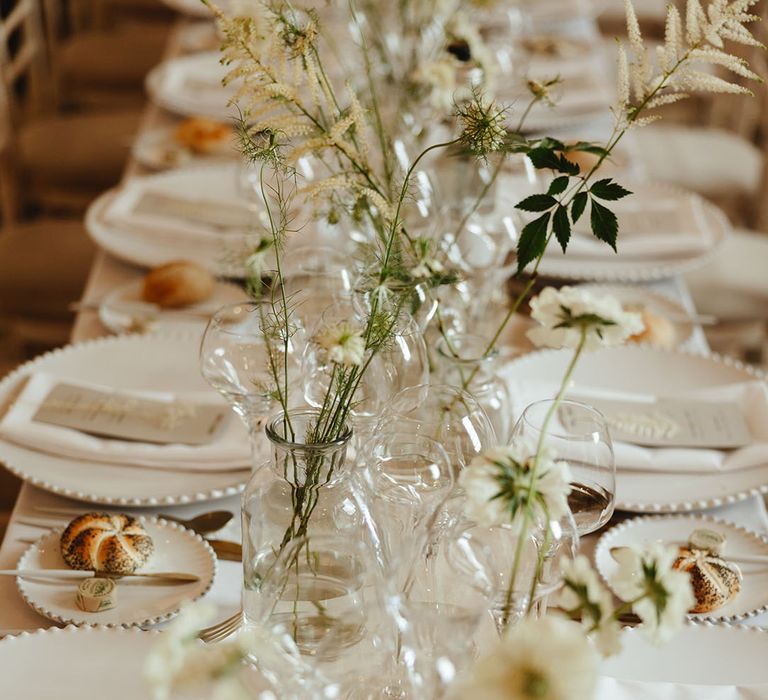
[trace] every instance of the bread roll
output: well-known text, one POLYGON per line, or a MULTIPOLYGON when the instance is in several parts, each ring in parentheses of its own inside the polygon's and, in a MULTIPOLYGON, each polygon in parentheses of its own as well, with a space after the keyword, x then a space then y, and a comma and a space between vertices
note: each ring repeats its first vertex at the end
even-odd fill
POLYGON ((211 296, 215 287, 215 280, 210 271, 191 261, 174 261, 153 269, 144 279, 143 292, 142 296, 145 301, 169 308, 181 307, 201 302, 211 296))
POLYGON ((74 569, 100 571, 117 574, 133 573, 148 561, 154 550, 153 541, 136 518, 123 514, 87 513, 74 519, 63 532, 60 540, 62 556, 67 564, 74 569))
POLYGON ((195 117, 184 120, 177 128, 174 135, 176 142, 196 153, 207 155, 221 155, 234 154, 233 135, 232 128, 227 124, 203 117, 195 117))
POLYGON ((671 349, 677 346, 677 340, 675 328, 669 319, 662 315, 651 311, 644 307, 641 312, 642 319, 645 326, 644 330, 630 338, 631 342, 643 343, 647 343, 655 347, 663 349, 671 349))
POLYGON ((692 550, 681 546, 679 555, 674 564, 674 568, 689 573, 693 592, 696 599, 696 605, 688 612, 695 613, 708 613, 720 608, 734 598, 740 591, 742 575, 738 567, 716 555, 704 550, 692 550))

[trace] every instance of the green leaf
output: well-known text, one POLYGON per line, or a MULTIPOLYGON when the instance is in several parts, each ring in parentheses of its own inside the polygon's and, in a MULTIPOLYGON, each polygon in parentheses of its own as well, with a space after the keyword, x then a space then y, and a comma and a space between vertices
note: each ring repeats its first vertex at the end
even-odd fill
POLYGON ((528 152, 528 156, 536 169, 553 169, 557 170, 559 167, 559 161, 558 157, 554 151, 550 149, 538 147, 532 149, 528 152))
POLYGON ((519 273, 532 261, 542 255, 546 247, 548 226, 552 214, 548 212, 525 226, 522 231, 518 242, 517 253, 517 269, 519 273))
POLYGON ((535 194, 524 199, 515 205, 516 208, 527 211, 536 212, 545 211, 555 206, 557 202, 554 197, 546 194, 535 194))
POLYGON ((616 243, 618 231, 618 223, 616 215, 610 210, 593 199, 592 203, 590 220, 592 232, 598 239, 608 243, 616 253, 616 243))
POLYGON ((590 191, 593 196, 604 200, 618 200, 633 193, 613 181, 609 178, 596 181, 590 188, 590 191))
POLYGON ((569 151, 580 151, 589 153, 600 156, 606 156, 610 153, 605 148, 597 144, 581 141, 571 145, 566 149, 569 151))
POLYGON ((546 149, 556 151, 562 151, 566 150, 566 146, 562 141, 549 137, 545 137, 538 142, 537 146, 546 149))
POLYGON ((549 187, 548 192, 549 195, 554 195, 562 193, 568 186, 569 178, 568 176, 559 176, 552 180, 549 187))
POLYGON ((566 252, 567 245, 569 241, 571 233, 571 228, 566 207, 561 205, 560 204, 554 214, 553 221, 553 230, 558 241, 564 253, 566 252))
POLYGON ((588 200, 588 194, 585 192, 578 192, 573 199, 571 207, 571 218, 574 225, 577 223, 584 211, 588 200))
POLYGON ((570 175, 578 175, 580 171, 580 166, 577 164, 569 160, 561 153, 558 159, 559 165, 557 169, 561 172, 566 173, 570 175))

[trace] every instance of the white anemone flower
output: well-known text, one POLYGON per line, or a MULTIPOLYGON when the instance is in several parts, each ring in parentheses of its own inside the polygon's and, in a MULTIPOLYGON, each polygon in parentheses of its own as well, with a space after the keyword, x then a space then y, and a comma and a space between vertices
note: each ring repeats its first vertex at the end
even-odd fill
POLYGON ((558 290, 548 286, 531 301, 531 317, 541 325, 527 332, 527 336, 537 346, 557 348, 577 348, 581 341, 582 333, 586 333, 585 350, 592 350, 604 346, 622 345, 630 336, 643 332, 644 325, 640 314, 625 311, 615 297, 566 286, 558 290))
POLYGON ((365 341, 360 331, 347 322, 343 321, 321 329, 314 339, 326 352, 330 361, 342 365, 360 365, 364 362, 365 348, 365 341))
POLYGON ((612 595, 602 583, 586 556, 580 555, 574 559, 563 562, 562 569, 564 586, 559 595, 559 606, 573 614, 580 614, 582 626, 593 640, 598 651, 605 657, 620 652, 620 638, 621 628, 618 622, 613 616, 614 609, 612 595))
POLYGON ((611 582, 616 593, 624 602, 643 598, 633 605, 633 610, 643 621, 642 628, 653 643, 662 644, 668 641, 682 625, 690 608, 696 603, 688 574, 672 568, 678 554, 676 548, 655 543, 644 549, 634 546, 619 549, 615 555, 620 567, 611 582))
POLYGON ((578 624, 559 618, 547 616, 537 619, 528 617, 512 627, 506 637, 488 654, 477 661, 466 678, 460 683, 456 697, 477 700, 587 700, 593 698, 597 679, 597 658, 578 624))
POLYGON ((518 532, 523 530, 525 504, 531 501, 534 524, 540 526, 551 520, 558 520, 568 513, 567 497, 570 492, 571 473, 567 463, 555 460, 544 450, 534 474, 532 468, 534 459, 531 455, 535 452, 525 441, 515 441, 511 446, 495 448, 475 457, 459 476, 459 483, 464 489, 467 496, 464 507, 467 516, 481 526, 511 525, 518 532))

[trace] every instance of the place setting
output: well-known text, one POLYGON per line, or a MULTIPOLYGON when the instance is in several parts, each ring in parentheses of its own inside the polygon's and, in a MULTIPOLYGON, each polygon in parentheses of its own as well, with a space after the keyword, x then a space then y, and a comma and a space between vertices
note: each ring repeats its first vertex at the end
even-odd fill
MULTIPOLYGON (((768 490, 768 473, 765 463, 768 420, 765 379, 762 374, 729 359, 679 350, 639 346, 624 346, 587 354, 575 371, 566 396, 588 403, 604 414, 612 434, 617 474, 616 509, 637 512, 674 512, 708 508, 738 501, 768 490)), ((532 400, 552 397, 557 388, 548 378, 563 371, 569 355, 561 351, 539 351, 509 362, 503 373, 512 394, 521 407, 532 400)))
POLYGON ((201 335, 180 333, 170 334, 124 335, 72 346, 41 357, 10 374, 0 385, 0 394, 7 409, 0 423, 0 453, 7 467, 26 480, 47 490, 94 503, 145 506, 207 500, 235 494, 242 488, 250 470, 250 447, 245 429, 200 374, 197 350, 201 335))

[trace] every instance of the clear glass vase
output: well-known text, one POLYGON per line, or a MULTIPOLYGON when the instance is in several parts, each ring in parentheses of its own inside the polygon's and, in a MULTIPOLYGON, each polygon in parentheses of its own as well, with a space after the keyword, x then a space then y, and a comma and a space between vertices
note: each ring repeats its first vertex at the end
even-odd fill
POLYGON ((464 389, 474 396, 485 411, 493 426, 497 438, 505 445, 511 430, 511 403, 507 384, 497 375, 498 351, 494 349, 491 353, 486 353, 488 340, 484 337, 468 334, 456 334, 441 338, 438 344, 439 374, 443 383, 464 389))
POLYGON ((318 639, 323 638, 325 654, 334 653, 326 637, 331 632, 338 646, 357 642, 357 626, 346 621, 338 623, 340 616, 327 614, 336 598, 354 596, 362 584, 357 545, 365 545, 364 500, 361 485, 354 479, 346 459, 347 446, 352 436, 351 429, 343 427, 335 438, 326 442, 316 442, 307 438, 313 433, 319 413, 313 409, 301 409, 279 415, 268 422, 265 432, 272 448, 272 455, 264 464, 257 466, 244 492, 242 510, 244 587, 243 607, 246 623, 257 625, 286 606, 274 606, 274 576, 278 570, 289 571, 282 586, 293 603, 279 613, 293 618, 279 620, 293 634, 296 645, 303 654, 317 654, 318 639), (281 558, 298 541, 319 541, 328 536, 343 539, 348 545, 347 551, 322 547, 305 551, 288 568, 281 558))

